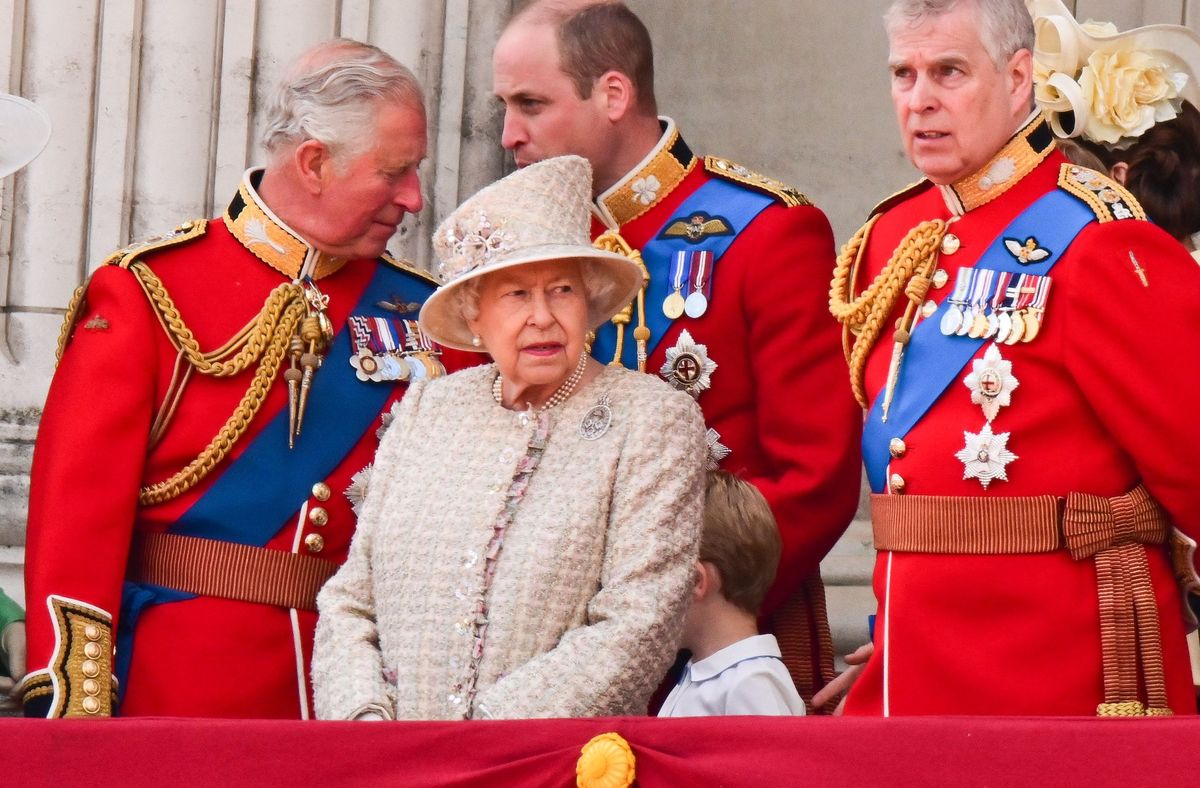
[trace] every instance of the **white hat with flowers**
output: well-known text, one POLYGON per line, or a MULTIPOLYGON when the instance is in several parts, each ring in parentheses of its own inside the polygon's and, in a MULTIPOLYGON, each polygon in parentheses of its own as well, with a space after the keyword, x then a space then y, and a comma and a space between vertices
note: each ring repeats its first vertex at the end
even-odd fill
POLYGON ((490 272, 536 262, 576 260, 591 269, 584 274, 591 283, 603 283, 589 291, 589 329, 595 329, 632 301, 643 283, 640 266, 625 256, 595 248, 590 242, 592 177, 590 163, 580 156, 563 156, 544 160, 519 170, 488 186, 461 204, 437 229, 433 240, 441 285, 426 301, 420 313, 420 321, 427 334, 442 345, 465 350, 480 350, 471 343, 472 334, 462 313, 461 286, 490 272))
POLYGON ((22 97, 0 93, 0 178, 15 172, 38 156, 45 147, 50 137, 51 125, 49 117, 43 109, 22 97))
POLYGON ((1060 0, 1025 0, 1036 29, 1034 64, 1035 97, 1057 135, 1068 138, 1081 136, 1114 148, 1125 148, 1156 123, 1175 118, 1184 99, 1200 107, 1200 36, 1188 28, 1174 25, 1151 25, 1121 32, 1111 23, 1090 21, 1080 24, 1060 0))

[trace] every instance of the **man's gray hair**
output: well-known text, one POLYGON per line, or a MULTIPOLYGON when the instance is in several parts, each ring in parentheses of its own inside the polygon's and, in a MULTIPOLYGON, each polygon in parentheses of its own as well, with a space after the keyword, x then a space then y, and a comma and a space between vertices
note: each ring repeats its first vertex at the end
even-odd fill
POLYGON ((419 83, 411 71, 379 48, 369 44, 342 38, 323 42, 303 53, 291 66, 267 106, 262 144, 272 157, 289 147, 313 139, 326 145, 338 161, 344 162, 369 150, 375 143, 374 135, 364 130, 373 129, 381 103, 392 102, 424 111, 424 95, 419 83))
POLYGON ((1015 53, 1023 49, 1033 50, 1035 33, 1032 19, 1023 0, 894 0, 884 17, 889 35, 902 26, 917 27, 930 20, 949 13, 962 4, 974 5, 980 24, 980 37, 991 59, 998 69, 1003 68, 1015 53))

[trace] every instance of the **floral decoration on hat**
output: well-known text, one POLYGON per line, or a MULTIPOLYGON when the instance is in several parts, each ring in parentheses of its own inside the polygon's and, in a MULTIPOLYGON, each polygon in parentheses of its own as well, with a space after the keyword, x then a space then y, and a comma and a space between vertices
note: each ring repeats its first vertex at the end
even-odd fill
POLYGON ((1126 148, 1156 123, 1176 118, 1184 98, 1195 101, 1196 81, 1194 63, 1200 63, 1200 38, 1186 28, 1168 25, 1152 25, 1120 33, 1113 23, 1090 21, 1079 24, 1059 0, 1026 0, 1035 23, 1034 74, 1036 103, 1046 112, 1054 133, 1065 138, 1080 137, 1115 148, 1126 148))
POLYGON ((439 274, 442 281, 447 282, 475 269, 493 262, 500 256, 517 248, 518 241, 514 233, 506 229, 503 224, 495 225, 484 210, 477 210, 472 213, 454 218, 443 229, 443 236, 440 240, 445 244, 445 253, 439 265, 439 274))

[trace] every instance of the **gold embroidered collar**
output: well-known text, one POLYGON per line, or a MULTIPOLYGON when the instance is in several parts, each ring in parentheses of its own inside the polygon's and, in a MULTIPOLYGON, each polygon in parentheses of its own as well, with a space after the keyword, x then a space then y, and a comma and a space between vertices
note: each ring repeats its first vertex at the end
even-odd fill
POLYGON ((263 169, 250 169, 244 174, 237 193, 227 208, 223 219, 230 232, 252 253, 273 268, 293 280, 309 275, 318 280, 339 270, 346 261, 323 253, 308 243, 271 211, 261 199, 255 187, 262 177, 263 169))
POLYGON ((1036 168, 1054 148, 1054 137, 1043 115, 1036 111, 1026 121, 1019 130, 988 164, 972 175, 951 185, 939 186, 946 204, 953 215, 960 216, 993 200, 1003 194, 1036 168))
POLYGON ((679 134, 673 120, 667 117, 659 117, 663 132, 658 143, 636 167, 596 199, 596 211, 606 226, 616 229, 641 216, 670 194, 696 165, 698 160, 679 134))

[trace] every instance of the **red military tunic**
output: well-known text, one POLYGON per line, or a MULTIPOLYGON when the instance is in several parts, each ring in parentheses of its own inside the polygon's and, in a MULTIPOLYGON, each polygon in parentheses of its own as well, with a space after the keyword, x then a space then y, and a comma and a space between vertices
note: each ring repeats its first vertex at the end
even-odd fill
MULTIPOLYGON (((237 407, 251 384, 258 363, 229 378, 191 372, 176 403, 167 398, 173 380, 187 370, 136 275, 124 266, 104 265, 92 276, 55 376, 41 421, 32 472, 27 549, 28 652, 31 674, 24 682, 26 713, 72 716, 104 715, 110 711, 108 682, 133 536, 167 531, 203 496, 289 401, 282 373, 269 388, 263 404, 229 454, 197 486, 162 504, 139 505, 139 489, 168 478, 199 456, 237 407), (151 439, 153 425, 175 408, 160 437, 151 439)), ((145 607, 134 629, 127 684, 117 714, 291 718, 310 716, 309 668, 316 611, 204 595, 145 607)), ((380 265, 404 266, 394 261, 353 260, 343 265, 319 254, 259 204, 248 177, 224 221, 189 223, 171 239, 136 254, 157 277, 202 351, 212 351, 230 341, 262 308, 269 292, 292 279, 308 259, 335 331, 343 327, 380 265)), ((360 436, 346 436, 350 447, 324 476, 300 481, 307 489, 274 527, 265 549, 316 556, 341 564, 356 523, 347 492, 354 475, 373 461, 381 415, 402 395, 405 385, 384 383, 391 391, 360 436)), ((345 357, 329 357, 313 379, 314 392, 333 376, 356 375, 345 357)), ((429 293, 433 283, 424 273, 405 268, 387 273, 413 283, 414 292, 429 293)), ((304 428, 296 442, 326 442, 340 425, 304 428)), ((283 472, 254 482, 264 496, 286 481, 283 472)), ((284 439, 274 446, 281 460, 290 451, 284 439)), ((240 523, 213 523, 213 527, 238 527, 240 523)), ((387 315, 368 303, 370 314, 387 315)))
MULTIPOLYGON (((832 231, 823 213, 787 187, 720 160, 703 161, 692 154, 667 118, 662 139, 644 161, 597 199, 593 236, 615 227, 631 246, 641 249, 678 220, 688 221, 680 206, 699 189, 716 178, 776 198, 745 227, 713 265, 710 301, 701 318, 683 316, 671 322, 647 358, 646 371, 657 375, 685 329, 717 365, 711 376, 711 387, 697 397, 707 422, 730 452, 719 466, 750 481, 764 494, 778 520, 783 544, 782 560, 762 613, 769 630, 786 618, 781 640, 787 661, 805 698, 831 678, 832 658, 818 565, 852 519, 860 490, 859 438, 862 420, 844 386, 837 325, 828 318, 826 279, 833 255, 832 231), (797 626, 808 632, 797 637, 797 626)), ((671 275, 648 260, 651 280, 671 275)), ((625 341, 634 342, 635 315, 625 341)), ((646 312, 664 308, 647 300, 646 312)))
MULTIPOLYGON (((1068 165, 1039 119, 1030 123, 980 173, 950 188, 921 184, 888 201, 867 238, 855 295, 882 270, 905 234, 925 220, 953 220, 947 230, 960 244, 943 243, 937 264, 948 276, 935 275, 928 298, 938 304, 950 295, 959 269, 973 267, 983 252, 1022 211, 1067 178, 1095 195, 1096 221, 1086 225, 1048 273, 1051 282, 1039 333, 1029 343, 1001 344, 987 340, 889 455, 887 495, 946 496, 963 501, 959 534, 973 530, 964 502, 1015 496, 1123 495, 1142 483, 1175 524, 1180 557, 1200 533, 1200 468, 1187 451, 1200 443, 1200 424, 1192 405, 1200 380, 1195 351, 1200 347, 1200 269, 1180 245, 1148 222, 1129 217, 1139 209, 1127 192, 1096 173, 1090 191, 1078 184, 1092 176, 1068 165), (986 488, 957 455, 982 430, 986 415, 963 380, 991 348, 999 351, 1016 381, 989 426, 1012 455, 986 488)), ((1074 561, 1065 548, 1018 554, 947 554, 880 550, 873 584, 879 603, 874 634, 875 652, 845 704, 847 714, 1095 714, 1106 697, 1097 565, 1090 557, 1074 561)), ((1178 714, 1196 710, 1185 642, 1184 613, 1168 547, 1151 544, 1144 548, 1159 623, 1167 702, 1178 714)), ((900 297, 867 361, 864 387, 872 403, 886 387, 895 325, 907 301, 900 297)), ((900 386, 929 373, 904 363, 900 386)), ((984 528, 997 531, 1020 524, 1001 517, 984 528)))

